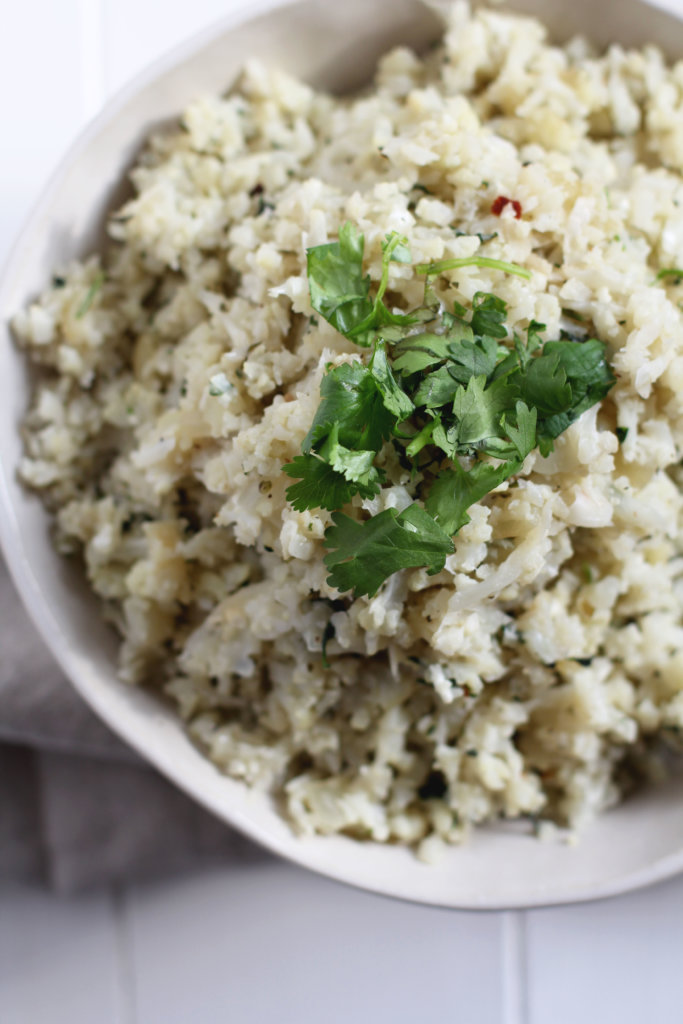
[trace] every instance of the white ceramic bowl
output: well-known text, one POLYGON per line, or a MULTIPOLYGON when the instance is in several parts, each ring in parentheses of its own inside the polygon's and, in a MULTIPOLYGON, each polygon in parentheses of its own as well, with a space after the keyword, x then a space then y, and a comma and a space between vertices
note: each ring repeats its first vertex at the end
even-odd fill
MULTIPOLYGON (((424 866, 409 850, 342 838, 296 838, 265 797, 222 775, 189 741, 178 719, 150 695, 119 683, 115 667, 116 640, 105 626, 80 573, 55 554, 49 539, 47 518, 39 501, 20 487, 14 474, 21 450, 19 426, 28 398, 27 367, 8 336, 7 319, 45 285, 55 264, 87 253, 101 241, 104 215, 120 197, 126 170, 151 130, 180 111, 197 92, 224 92, 248 55, 255 55, 327 88, 343 91, 367 81, 377 56, 395 42, 423 46, 439 36, 439 18, 417 0, 306 0, 259 15, 241 13, 182 49, 112 100, 71 149, 25 228, 4 275, 0 293, 0 531, 6 559, 23 600, 56 658, 81 694, 106 723, 181 788, 221 818, 271 850, 318 872, 377 892, 448 907, 493 909, 578 901, 613 894, 656 881, 683 869, 683 788, 676 781, 640 794, 596 822, 575 848, 535 840, 514 826, 494 826, 481 830, 466 847, 452 849, 438 865, 424 866)), ((656 42, 672 57, 683 51, 683 22, 647 0, 615 0, 603 5, 591 0, 515 0, 515 9, 540 15, 558 40, 583 31, 602 44, 656 42)))

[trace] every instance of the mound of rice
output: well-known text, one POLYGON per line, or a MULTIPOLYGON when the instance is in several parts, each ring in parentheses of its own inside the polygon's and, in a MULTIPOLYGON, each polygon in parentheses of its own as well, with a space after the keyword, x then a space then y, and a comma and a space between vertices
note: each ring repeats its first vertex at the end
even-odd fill
MULTIPOLYGON (((683 62, 670 70, 654 48, 597 55, 580 39, 562 48, 549 45, 539 22, 455 4, 441 48, 422 59, 400 48, 382 58, 371 89, 352 99, 333 99, 273 69, 250 62, 228 98, 205 96, 191 104, 175 132, 153 138, 132 175, 135 195, 110 221, 111 250, 62 269, 41 299, 14 319, 15 332, 41 372, 26 425, 22 476, 54 513, 59 550, 83 558, 91 585, 121 634, 121 676, 162 690, 176 704, 193 737, 224 772, 272 792, 295 829, 415 844, 426 858, 488 818, 525 816, 579 826, 618 800, 637 766, 683 727, 683 511, 679 464, 683 442, 683 291, 675 275, 655 282, 658 269, 683 265, 683 62), (341 595, 327 586, 322 538, 331 514, 292 510, 281 465, 298 454, 319 402, 319 383, 326 364, 362 357, 359 350, 311 312, 305 249, 333 239, 346 219, 364 233, 370 276, 380 277, 382 240, 391 229, 408 236, 414 263, 484 253, 531 269, 531 281, 472 266, 437 280, 441 299, 469 303, 477 291, 494 292, 508 303, 510 332, 541 320, 555 338, 570 317, 607 343, 618 385, 562 435, 549 458, 532 452, 520 473, 475 506, 439 576, 411 569, 392 576, 373 599, 341 595), (520 202, 522 217, 509 205, 496 217, 491 206, 500 194, 520 202)), ((354 500, 350 515, 409 505, 421 489, 386 453, 390 485, 373 501, 354 500)), ((410 266, 391 264, 390 302, 403 310, 421 304, 423 283, 410 266)))

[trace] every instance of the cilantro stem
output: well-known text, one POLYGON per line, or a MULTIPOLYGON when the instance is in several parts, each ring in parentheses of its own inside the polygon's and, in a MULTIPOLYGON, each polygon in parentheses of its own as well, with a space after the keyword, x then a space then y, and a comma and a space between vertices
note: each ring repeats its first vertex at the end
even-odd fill
POLYGON ((473 256, 464 258, 459 258, 424 264, 419 264, 416 268, 417 273, 431 276, 451 270, 472 266, 499 270, 505 273, 516 275, 526 280, 530 280, 532 276, 530 271, 516 264, 487 257, 473 256))
POLYGON ((383 245, 382 268, 381 278, 373 304, 372 314, 367 318, 368 322, 372 317, 376 318, 383 305, 383 299, 388 287, 390 263, 394 260, 398 262, 410 262, 409 253, 407 259, 398 256, 406 244, 406 239, 394 232, 389 235, 383 245))
POLYGON ((93 280, 84 298, 75 315, 77 320, 82 318, 89 310, 97 294, 102 287, 105 281, 105 276, 103 272, 99 271, 93 280))
POLYGON ((389 275, 389 267, 394 250, 405 241, 403 238, 396 233, 387 240, 383 253, 381 277, 374 303, 375 310, 378 309, 381 302, 388 287, 389 275))

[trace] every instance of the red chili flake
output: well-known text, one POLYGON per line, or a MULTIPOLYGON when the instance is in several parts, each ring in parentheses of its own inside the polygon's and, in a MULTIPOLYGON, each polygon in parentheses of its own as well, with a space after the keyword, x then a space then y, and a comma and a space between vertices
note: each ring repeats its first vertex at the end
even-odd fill
POLYGON ((516 219, 520 219, 522 215, 522 206, 520 202, 504 196, 498 196, 494 201, 491 208, 493 214, 497 216, 501 215, 504 209, 508 204, 512 204, 514 213, 516 219))

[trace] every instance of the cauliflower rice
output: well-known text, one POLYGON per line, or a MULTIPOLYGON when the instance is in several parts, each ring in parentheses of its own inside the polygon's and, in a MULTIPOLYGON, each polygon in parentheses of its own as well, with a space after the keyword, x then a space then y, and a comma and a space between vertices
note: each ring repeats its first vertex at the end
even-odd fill
MULTIPOLYGON (((674 275, 655 282, 658 269, 683 266, 683 62, 669 69, 655 48, 597 55, 583 39, 551 47, 538 21, 455 4, 442 46, 422 59, 403 47, 382 57, 371 89, 352 99, 331 98, 271 68, 250 62, 228 98, 203 96, 190 105, 176 131, 153 138, 132 174, 135 195, 110 221, 111 248, 105 255, 63 268, 40 300, 14 319, 15 332, 40 372, 26 426, 21 475, 54 513, 59 550, 83 557, 91 585, 120 633, 122 678, 155 687, 174 701, 192 736, 223 771, 273 793, 295 830, 416 844, 425 857, 491 818, 544 818, 577 828, 614 803, 653 748, 677 737, 683 724, 683 502, 679 464, 683 447, 683 289, 674 275), (553 455, 529 455, 522 471, 474 506, 440 575, 407 569, 391 577, 374 598, 353 599, 328 587, 322 540, 331 513, 293 511, 281 466, 296 455, 315 414, 324 367, 361 352, 310 309, 305 249, 334 239, 346 219, 364 233, 367 268, 375 282, 381 271, 381 241, 392 229, 408 236, 413 263, 472 255, 479 250, 530 269, 531 281, 471 266, 436 282, 443 302, 470 302, 477 291, 494 292, 507 302, 510 332, 541 320, 550 339, 578 318, 606 343, 618 384, 556 440, 553 455), (496 217, 491 207, 501 194, 522 204, 519 220, 511 203, 496 217)), ((373 500, 353 499, 351 514, 409 505, 420 486, 390 462, 390 485, 373 500)), ((409 266, 391 263, 390 300, 400 310, 420 305, 422 285, 409 266)))

